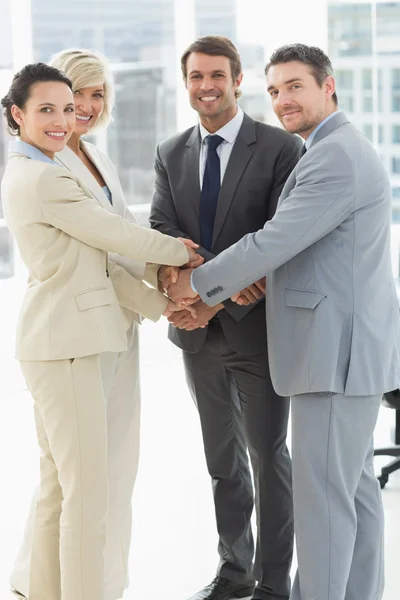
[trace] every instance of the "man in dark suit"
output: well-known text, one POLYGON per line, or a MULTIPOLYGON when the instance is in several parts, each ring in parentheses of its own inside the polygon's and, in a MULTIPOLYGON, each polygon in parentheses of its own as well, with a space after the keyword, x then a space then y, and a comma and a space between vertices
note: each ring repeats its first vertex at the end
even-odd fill
MULTIPOLYGON (((229 300, 215 307, 197 302, 197 321, 184 309, 172 320, 168 338, 183 350, 183 358, 188 384, 200 416, 207 466, 212 479, 219 541, 220 560, 216 578, 190 600, 222 600, 251 597, 255 600, 283 600, 289 597, 290 586, 289 577, 293 547, 293 526, 290 459, 286 445, 289 399, 276 396, 270 380, 266 343, 265 302, 262 291, 264 285, 260 282, 243 290, 242 295, 248 306, 238 306, 229 300), (253 508, 253 488, 247 457, 247 449, 252 463, 257 517, 257 538, 255 558, 250 519, 253 508)), ((200 244, 199 252, 207 262, 248 233, 257 231, 273 216, 283 184, 299 159, 302 144, 298 138, 281 129, 256 122, 241 111, 237 104, 242 76, 240 58, 234 45, 227 38, 209 36, 197 39, 182 56, 182 71, 192 107, 199 113, 199 125, 164 141, 158 146, 155 160, 156 179, 150 219, 152 227, 172 236, 190 238, 200 244)), ((166 288, 172 273, 162 267, 161 277, 166 288)))

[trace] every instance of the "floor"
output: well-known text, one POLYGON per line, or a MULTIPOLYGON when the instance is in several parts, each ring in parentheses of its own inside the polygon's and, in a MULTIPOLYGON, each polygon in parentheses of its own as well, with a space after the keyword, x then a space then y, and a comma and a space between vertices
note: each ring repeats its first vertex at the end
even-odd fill
MULTIPOLYGON (((123 600, 151 600, 161 597, 165 600, 185 600, 213 578, 217 562, 216 547, 217 543, 210 483, 206 470, 197 415, 186 388, 179 351, 166 340, 166 322, 154 324, 146 322, 142 327, 141 344, 143 401, 141 462, 134 498, 134 531, 130 561, 131 585, 123 600)), ((2 482, 0 500, 0 600, 16 600, 9 592, 8 578, 21 538, 32 491, 38 479, 37 465, 38 457, 30 400, 24 386, 17 363, 12 359, 13 332, 20 291, 13 282, 0 285, 0 362, 1 366, 0 389, 0 447, 2 482)), ((398 556, 400 552, 400 473, 391 477, 383 493, 386 516, 386 588, 384 600, 400 600, 400 581, 398 556)), ((382 408, 376 432, 376 446, 390 444, 393 412, 382 408)))

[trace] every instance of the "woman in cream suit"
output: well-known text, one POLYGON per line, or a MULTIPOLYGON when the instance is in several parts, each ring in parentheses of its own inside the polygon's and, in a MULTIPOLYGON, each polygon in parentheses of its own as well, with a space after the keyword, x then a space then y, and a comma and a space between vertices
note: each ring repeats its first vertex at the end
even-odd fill
POLYGON ((106 405, 99 356, 106 352, 120 353, 127 350, 127 318, 120 306, 156 321, 162 314, 169 316, 176 307, 163 295, 132 276, 107 256, 111 251, 142 261, 182 265, 197 259, 194 251, 177 240, 140 227, 105 209, 82 180, 71 171, 55 162, 55 154, 63 150, 75 127, 74 101, 71 81, 55 68, 40 63, 26 67, 15 76, 9 92, 2 101, 9 127, 21 139, 13 143, 2 184, 2 194, 6 223, 16 239, 22 259, 29 270, 29 281, 18 323, 16 352, 30 392, 34 400, 35 419, 41 453, 40 476, 40 494, 35 508, 29 586, 29 600, 105 600, 104 579, 104 553, 108 494, 107 429, 106 405))
MULTIPOLYGON (((104 390, 107 402, 107 421, 109 480, 109 496, 106 540, 104 553, 105 583, 105 600, 115 600, 121 597, 128 584, 128 558, 131 535, 131 500, 138 467, 140 426, 140 393, 138 339, 138 324, 141 320, 141 314, 122 308, 127 331, 128 349, 121 352, 110 352, 101 354, 100 361, 104 390)), ((76 121, 74 131, 65 148, 56 154, 56 160, 73 173, 89 190, 103 208, 134 223, 134 218, 126 205, 118 176, 110 159, 94 145, 83 140, 82 136, 108 126, 114 97, 112 80, 108 63, 101 54, 86 50, 74 49, 63 51, 52 58, 51 64, 65 73, 73 83, 76 121)), ((10 580, 12 587, 25 596, 29 596, 29 577, 33 524, 37 496, 35 494, 28 519, 23 543, 17 557, 10 580)), ((145 260, 138 260, 112 253, 111 258, 139 280, 144 279, 157 288, 157 265, 146 265, 145 260)))

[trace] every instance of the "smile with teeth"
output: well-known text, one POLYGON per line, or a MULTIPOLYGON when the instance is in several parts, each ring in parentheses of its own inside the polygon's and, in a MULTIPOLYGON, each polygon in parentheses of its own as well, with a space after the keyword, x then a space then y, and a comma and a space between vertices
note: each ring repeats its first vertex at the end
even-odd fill
POLYGON ((45 132, 47 136, 51 137, 58 138, 58 139, 63 138, 66 136, 66 132, 45 132))
POLYGON ((218 99, 220 97, 216 96, 203 96, 205 97, 200 97, 200 100, 203 102, 212 102, 218 99))
POLYGON ((87 122, 93 117, 91 116, 85 116, 76 114, 76 118, 78 121, 87 122))

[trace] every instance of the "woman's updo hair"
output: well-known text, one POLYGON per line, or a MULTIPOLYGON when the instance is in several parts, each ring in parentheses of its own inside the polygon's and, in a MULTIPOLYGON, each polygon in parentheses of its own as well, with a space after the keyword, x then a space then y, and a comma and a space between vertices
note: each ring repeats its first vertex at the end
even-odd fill
POLYGON ((22 68, 18 73, 14 75, 12 83, 8 92, 1 100, 1 105, 4 109, 3 113, 7 121, 9 132, 13 135, 20 135, 20 127, 13 118, 11 109, 14 104, 20 109, 24 108, 31 95, 32 88, 35 84, 43 82, 61 82, 66 84, 72 91, 72 83, 61 71, 56 68, 40 62, 39 63, 29 64, 22 68))

